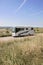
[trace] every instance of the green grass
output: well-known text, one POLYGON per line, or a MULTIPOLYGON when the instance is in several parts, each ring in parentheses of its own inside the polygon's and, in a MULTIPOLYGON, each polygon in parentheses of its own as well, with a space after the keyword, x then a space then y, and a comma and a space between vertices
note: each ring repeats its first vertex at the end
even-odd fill
POLYGON ((42 36, 38 35, 40 36, 27 37, 23 38, 19 38, 12 40, 14 41, 11 40, 7 42, 3 41, 5 42, 0 42, 0 65, 43 65, 43 36, 41 35, 42 36))

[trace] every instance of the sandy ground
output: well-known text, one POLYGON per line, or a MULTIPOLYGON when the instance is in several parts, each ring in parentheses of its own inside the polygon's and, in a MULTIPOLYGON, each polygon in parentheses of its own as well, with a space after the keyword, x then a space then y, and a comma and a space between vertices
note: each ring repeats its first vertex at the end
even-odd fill
POLYGON ((0 42, 4 42, 13 41, 15 39, 12 37, 0 37, 0 42))
POLYGON ((22 37, 11 37, 13 36, 7 37, 0 37, 0 41, 2 42, 3 41, 13 41, 14 39, 18 39, 29 38, 27 37, 33 38, 35 36, 43 36, 43 33, 39 33, 41 34, 35 34, 34 36, 30 36, 22 37))

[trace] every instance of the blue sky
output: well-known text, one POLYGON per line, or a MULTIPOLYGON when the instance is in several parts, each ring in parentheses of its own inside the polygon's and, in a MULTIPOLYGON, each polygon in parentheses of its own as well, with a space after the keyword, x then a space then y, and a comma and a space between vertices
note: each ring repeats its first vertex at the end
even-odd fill
POLYGON ((0 26, 32 26, 35 27, 33 26, 38 27, 43 27, 43 0, 0 0, 0 26))

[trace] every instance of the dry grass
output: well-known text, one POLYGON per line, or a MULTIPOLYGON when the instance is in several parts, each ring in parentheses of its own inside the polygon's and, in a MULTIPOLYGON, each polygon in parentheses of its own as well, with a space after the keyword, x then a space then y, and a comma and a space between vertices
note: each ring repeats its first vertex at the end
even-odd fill
POLYGON ((10 30, 8 29, 0 29, 0 37, 11 36, 12 34, 10 30))
POLYGON ((11 37, 7 38, 9 37, 2 39, 1 37, 0 40, 1 38, 0 43, 0 65, 43 65, 43 34, 36 34, 35 36, 31 36, 19 38, 15 38, 11 37), (2 41, 1 42, 1 40, 2 40, 2 41))
POLYGON ((43 33, 43 28, 37 27, 35 28, 34 29, 36 33, 43 33))

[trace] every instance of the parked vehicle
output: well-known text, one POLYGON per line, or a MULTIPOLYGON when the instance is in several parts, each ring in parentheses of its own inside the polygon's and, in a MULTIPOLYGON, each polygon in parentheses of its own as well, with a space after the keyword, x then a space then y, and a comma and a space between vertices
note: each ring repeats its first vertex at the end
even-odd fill
POLYGON ((33 27, 15 27, 15 29, 13 29, 12 34, 12 36, 16 37, 21 36, 23 36, 34 35, 35 32, 34 31, 33 27))

